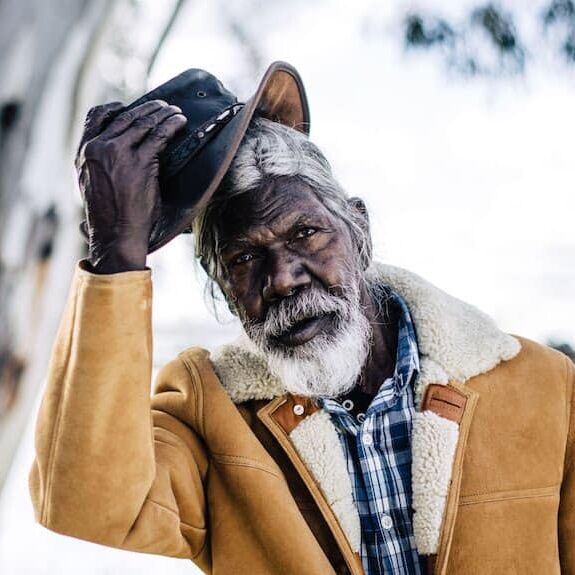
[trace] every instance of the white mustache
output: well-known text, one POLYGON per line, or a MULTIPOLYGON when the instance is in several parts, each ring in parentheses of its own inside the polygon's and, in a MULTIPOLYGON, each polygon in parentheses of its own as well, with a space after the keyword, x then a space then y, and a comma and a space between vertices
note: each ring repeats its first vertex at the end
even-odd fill
POLYGON ((277 337, 291 330, 296 324, 309 319, 329 314, 335 315, 336 322, 344 321, 350 314, 351 304, 348 298, 334 296, 315 288, 310 288, 295 296, 283 299, 273 307, 270 307, 263 322, 253 322, 246 327, 249 336, 254 337, 260 341, 277 337))
POLYGON ((340 297, 314 288, 285 299, 270 308, 264 320, 244 326, 248 336, 257 349, 264 354, 270 371, 281 381, 288 392, 309 397, 338 397, 354 386, 369 353, 372 333, 370 324, 360 304, 359 287, 351 286, 340 297), (299 322, 324 314, 333 314, 335 318, 332 331, 324 333, 302 345, 290 349, 278 344, 277 336, 283 334, 299 322))

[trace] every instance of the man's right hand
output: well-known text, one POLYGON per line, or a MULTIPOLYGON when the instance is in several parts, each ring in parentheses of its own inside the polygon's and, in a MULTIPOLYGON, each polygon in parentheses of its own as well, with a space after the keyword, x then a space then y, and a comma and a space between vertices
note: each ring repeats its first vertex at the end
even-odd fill
POLYGON ((86 218, 83 231, 87 238, 89 246, 88 260, 95 273, 113 273, 145 269, 150 231, 160 212, 159 167, 159 155, 179 129, 185 125, 186 119, 178 107, 169 105, 161 100, 152 100, 127 111, 118 102, 95 107, 88 113, 85 128, 76 159, 80 188, 83 198, 86 218))

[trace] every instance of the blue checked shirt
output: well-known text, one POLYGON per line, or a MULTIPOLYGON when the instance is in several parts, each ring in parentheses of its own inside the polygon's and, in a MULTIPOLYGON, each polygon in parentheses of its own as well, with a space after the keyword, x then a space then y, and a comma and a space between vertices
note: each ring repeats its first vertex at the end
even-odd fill
POLYGON ((364 414, 357 414, 357 418, 350 413, 350 400, 341 402, 331 399, 322 400, 322 407, 329 412, 340 434, 354 491, 354 498, 359 512, 361 528, 361 557, 366 575, 395 574, 420 574, 425 571, 423 560, 418 556, 413 533, 411 499, 411 431, 414 412, 413 380, 419 369, 419 357, 415 331, 407 305, 398 294, 391 292, 386 304, 397 306, 399 313, 397 357, 394 375, 383 382, 379 390, 364 414))

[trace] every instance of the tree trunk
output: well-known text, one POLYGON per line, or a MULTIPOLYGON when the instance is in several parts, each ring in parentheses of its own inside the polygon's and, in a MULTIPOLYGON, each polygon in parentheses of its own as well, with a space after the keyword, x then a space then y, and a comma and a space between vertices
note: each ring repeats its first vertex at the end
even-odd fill
POLYGON ((163 2, 124 0, 4 0, 0 5, 0 188, 0 489, 43 380, 52 342, 67 294, 71 271, 84 250, 77 227, 81 217, 81 203, 76 189, 73 158, 85 114, 95 104, 116 99, 127 100, 144 91, 148 66, 166 35, 173 11, 179 9, 181 1, 163 2))

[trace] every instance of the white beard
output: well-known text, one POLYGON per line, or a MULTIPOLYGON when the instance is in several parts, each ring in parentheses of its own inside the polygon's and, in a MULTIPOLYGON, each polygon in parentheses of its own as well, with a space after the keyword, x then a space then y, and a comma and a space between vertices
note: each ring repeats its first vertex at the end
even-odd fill
POLYGON ((354 387, 368 356, 371 342, 371 327, 360 305, 358 292, 354 291, 344 299, 315 292, 304 294, 296 304, 287 304, 285 309, 268 313, 272 318, 266 320, 262 326, 246 326, 246 333, 257 349, 265 354, 270 371, 280 379, 288 392, 295 395, 310 397, 334 398, 342 395, 354 387), (269 336, 306 317, 322 311, 339 313, 334 334, 319 334, 307 343, 288 349, 270 345, 269 336))
POLYGON ((342 395, 349 391, 355 384, 365 363, 369 349, 369 325, 362 314, 364 322, 360 319, 342 330, 333 341, 325 342, 318 342, 319 345, 312 345, 316 342, 309 342, 310 353, 305 353, 305 357, 287 357, 283 354, 275 352, 269 353, 267 357, 270 370, 282 381, 287 391, 295 395, 314 397, 334 398, 342 395))

